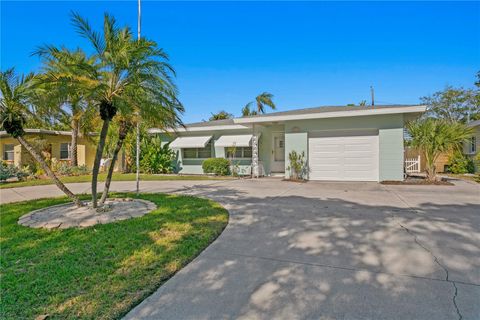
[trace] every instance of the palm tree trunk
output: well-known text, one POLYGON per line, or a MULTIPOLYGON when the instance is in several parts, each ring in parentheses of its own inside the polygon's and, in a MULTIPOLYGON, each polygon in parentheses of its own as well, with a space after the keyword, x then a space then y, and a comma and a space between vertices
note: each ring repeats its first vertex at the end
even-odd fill
POLYGON ((79 122, 78 120, 74 118, 71 123, 72 128, 71 149, 71 166, 75 167, 78 166, 78 152, 77 148, 78 140, 79 122))
POLYGON ((102 158, 104 148, 110 120, 106 119, 103 122, 99 140, 97 147, 96 154, 92 171, 92 183, 91 187, 92 191, 92 207, 97 209, 97 184, 101 158, 102 158))
POLYGON ((78 207, 84 206, 83 205, 76 195, 71 192, 58 178, 47 164, 45 160, 22 136, 20 136, 17 139, 20 143, 32 156, 42 167, 45 173, 54 181, 58 188, 64 192, 78 207))
POLYGON ((116 161, 118 159, 118 155, 123 145, 124 140, 122 139, 118 139, 117 143, 108 171, 107 175, 103 192, 101 198, 99 202, 100 205, 103 205, 108 196, 109 189, 111 182, 112 177, 116 161))
POLYGON ((127 122, 122 120, 119 125, 118 134, 119 137, 116 145, 110 165, 108 171, 105 183, 105 187, 100 200, 100 205, 103 205, 108 196, 109 189, 116 161, 117 161, 119 153, 122 147, 128 131, 128 126, 127 122))

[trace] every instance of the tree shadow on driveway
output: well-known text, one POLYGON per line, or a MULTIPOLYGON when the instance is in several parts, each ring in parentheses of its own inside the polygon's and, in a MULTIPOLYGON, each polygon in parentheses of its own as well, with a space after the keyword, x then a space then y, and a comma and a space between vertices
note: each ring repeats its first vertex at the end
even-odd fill
POLYGON ((318 190, 308 184, 296 186, 289 185, 279 193, 278 188, 269 188, 267 184, 238 184, 233 187, 228 185, 216 186, 200 186, 186 190, 188 194, 210 198, 223 204, 231 213, 229 224, 221 236, 196 259, 129 314, 126 318, 205 319, 234 318, 257 319, 339 319, 478 319, 480 315, 480 207, 474 198, 471 202, 442 204, 425 202, 413 207, 401 201, 392 193, 380 187, 346 191, 341 186, 318 190))

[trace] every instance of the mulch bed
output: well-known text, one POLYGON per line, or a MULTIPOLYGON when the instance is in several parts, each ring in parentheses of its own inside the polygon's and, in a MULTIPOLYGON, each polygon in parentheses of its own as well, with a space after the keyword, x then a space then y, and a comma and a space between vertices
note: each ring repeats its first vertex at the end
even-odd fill
POLYGON ((382 181, 379 183, 386 185, 444 185, 453 186, 454 184, 450 182, 445 179, 433 181, 426 180, 425 178, 415 176, 417 177, 408 177, 403 181, 389 181, 391 180, 382 181))

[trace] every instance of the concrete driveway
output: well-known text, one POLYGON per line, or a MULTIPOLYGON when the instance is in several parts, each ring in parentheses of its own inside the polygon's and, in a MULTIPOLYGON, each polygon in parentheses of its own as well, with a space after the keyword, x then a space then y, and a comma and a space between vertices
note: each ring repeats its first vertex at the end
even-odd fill
MULTIPOLYGON (((211 198, 223 204, 231 213, 228 226, 219 238, 192 262, 168 281, 156 292, 127 314, 126 319, 444 319, 480 319, 480 185, 457 181, 455 186, 385 186, 374 183, 294 183, 271 179, 258 180, 142 182, 142 192, 172 192, 196 195, 211 198)), ((1 190, 2 203, 17 198, 58 194, 53 186, 1 190)), ((135 183, 127 182, 113 183, 113 190, 132 190, 135 183)), ((77 192, 89 192, 87 184, 70 185, 77 192)))

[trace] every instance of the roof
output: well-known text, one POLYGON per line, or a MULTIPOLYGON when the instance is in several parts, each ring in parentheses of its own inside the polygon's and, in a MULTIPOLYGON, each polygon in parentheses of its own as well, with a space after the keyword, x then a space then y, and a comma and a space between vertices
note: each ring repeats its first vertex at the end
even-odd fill
MULTIPOLYGON (((208 121, 186 124, 185 126, 170 130, 167 132, 177 132, 211 130, 234 129, 247 129, 250 123, 277 121, 282 121, 308 119, 357 116, 368 115, 393 114, 398 113, 424 113, 427 107, 420 105, 380 105, 378 106, 325 106, 284 111, 231 119, 208 121)), ((157 129, 150 129, 149 133, 159 133, 164 131, 157 129)))
POLYGON ((480 126, 480 120, 477 120, 475 121, 470 122, 466 125, 469 127, 471 127, 480 126))
MULTIPOLYGON (((58 135, 62 135, 71 136, 71 132, 69 131, 50 130, 44 129, 24 129, 25 133, 30 134, 39 134, 58 135)), ((9 136, 9 134, 5 131, 0 131, 0 136, 9 136)))

